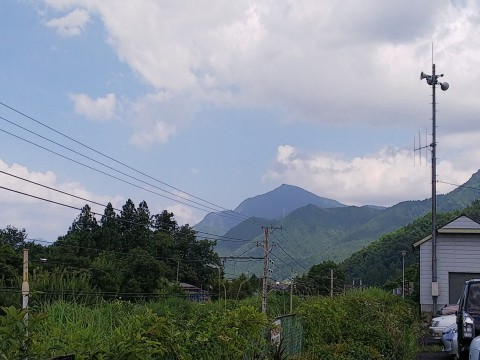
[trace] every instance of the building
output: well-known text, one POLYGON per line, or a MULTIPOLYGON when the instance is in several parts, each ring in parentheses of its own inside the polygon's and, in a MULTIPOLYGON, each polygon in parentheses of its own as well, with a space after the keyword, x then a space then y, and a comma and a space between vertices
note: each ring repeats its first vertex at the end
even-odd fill
MULTIPOLYGON (((438 308, 446 304, 454 304, 458 301, 464 281, 473 278, 480 278, 480 224, 466 216, 462 215, 437 230, 436 238, 438 295, 437 302, 438 308)), ((413 244, 414 250, 420 252, 420 303, 422 312, 433 312, 433 306, 432 291, 436 291, 432 285, 432 234, 420 240, 413 244)))
POLYGON ((191 301, 196 302, 206 302, 210 300, 208 292, 191 284, 180 282, 179 285, 182 290, 186 295, 186 298, 191 301))

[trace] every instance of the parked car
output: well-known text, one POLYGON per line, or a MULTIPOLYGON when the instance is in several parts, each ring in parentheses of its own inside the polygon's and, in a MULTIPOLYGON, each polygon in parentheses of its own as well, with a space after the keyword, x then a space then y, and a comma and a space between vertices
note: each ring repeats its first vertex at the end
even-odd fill
POLYGON ((457 326, 456 322, 444 329, 442 336, 443 347, 442 351, 449 354, 457 356, 458 347, 457 338, 457 326))
POLYGON ((450 314, 452 315, 446 315, 433 318, 431 322, 431 326, 429 327, 429 331, 430 337, 434 340, 436 340, 441 341, 442 339, 443 331, 448 327, 453 324, 456 324, 456 315, 450 314))
POLYGON ((469 354, 469 360, 480 360, 480 336, 478 336, 473 339, 470 345, 469 354))
POLYGON ((459 308, 457 312, 457 331, 458 355, 461 360, 468 359, 470 345, 473 339, 480 335, 480 279, 473 279, 465 281, 459 303, 459 308))

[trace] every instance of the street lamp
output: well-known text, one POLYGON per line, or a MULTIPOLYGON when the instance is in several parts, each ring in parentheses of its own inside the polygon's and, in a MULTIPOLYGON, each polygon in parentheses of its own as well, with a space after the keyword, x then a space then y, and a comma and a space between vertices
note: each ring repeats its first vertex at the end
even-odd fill
POLYGON ((405 296, 405 256, 407 252, 408 251, 403 250, 401 251, 402 259, 402 298, 406 297, 405 296))
POLYGON ((439 292, 437 278, 437 265, 436 242, 436 101, 435 94, 436 84, 440 85, 441 89, 445 91, 449 88, 449 84, 446 82, 442 83, 438 81, 438 78, 444 76, 444 74, 436 75, 435 70, 435 64, 432 63, 432 75, 427 75, 422 71, 420 75, 420 80, 426 79, 428 85, 432 86, 432 141, 431 146, 432 162, 432 313, 436 315, 437 301, 439 292))

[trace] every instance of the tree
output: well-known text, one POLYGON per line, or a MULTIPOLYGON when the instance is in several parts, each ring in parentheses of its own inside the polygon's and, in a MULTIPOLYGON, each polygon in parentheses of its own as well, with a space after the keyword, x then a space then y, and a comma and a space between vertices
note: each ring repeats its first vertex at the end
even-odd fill
POLYGON ((140 248, 135 248, 128 253, 124 260, 122 269, 123 277, 122 291, 128 293, 154 293, 158 286, 158 282, 169 270, 166 266, 158 261, 145 250, 140 248))
POLYGON ((114 254, 106 252, 101 254, 92 262, 90 270, 92 286, 97 290, 101 292, 117 293, 121 290, 122 280, 122 264, 114 254))
POLYGON ((121 231, 122 243, 122 250, 127 251, 137 247, 146 247, 149 241, 149 236, 151 232, 150 225, 150 213, 147 205, 145 201, 141 201, 138 210, 129 198, 123 207, 119 219, 119 227, 121 231))
POLYGON ((86 232, 93 233, 98 230, 98 224, 96 219, 92 213, 89 205, 87 203, 82 209, 80 214, 72 224, 68 230, 67 235, 76 233, 80 232, 84 233, 86 232))
POLYGON ((94 257, 98 256, 97 248, 100 228, 94 215, 91 211, 91 207, 87 204, 82 208, 81 212, 71 225, 66 235, 58 239, 53 248, 61 251, 57 251, 57 256, 64 261, 82 267, 87 266, 94 257))
POLYGON ((172 236, 173 236, 178 229, 178 226, 173 213, 165 210, 161 214, 153 215, 152 226, 155 231, 160 231, 165 232, 172 236))
POLYGON ((211 267, 221 265, 218 255, 214 250, 215 241, 205 240, 197 240, 196 231, 187 224, 179 228, 174 237, 176 254, 180 261, 180 279, 185 282, 191 283, 197 286, 204 286, 211 285, 215 280, 216 269, 211 267))
POLYGON ((104 213, 100 221, 100 229, 101 234, 99 240, 98 248, 105 250, 112 250, 121 248, 121 241, 119 224, 117 216, 111 203, 109 202, 105 208, 104 213))
POLYGON ((331 283, 332 269, 334 278, 333 284, 334 288, 333 289, 336 293, 339 289, 343 289, 345 282, 345 275, 343 271, 339 270, 339 266, 335 262, 328 260, 316 265, 312 266, 308 272, 306 278, 306 282, 317 294, 322 295, 326 295, 330 294, 331 288, 331 283))
POLYGON ((12 249, 17 250, 23 247, 25 240, 27 236, 25 229, 18 229, 12 226, 8 225, 5 229, 0 229, 0 244, 10 245, 12 249))

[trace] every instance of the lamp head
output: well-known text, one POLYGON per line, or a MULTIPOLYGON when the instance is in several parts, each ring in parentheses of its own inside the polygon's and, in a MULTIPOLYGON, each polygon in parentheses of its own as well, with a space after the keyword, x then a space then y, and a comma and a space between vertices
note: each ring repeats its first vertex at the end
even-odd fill
POLYGON ((440 83, 441 89, 441 90, 445 91, 449 88, 449 84, 446 82, 442 82, 444 83, 440 83))

